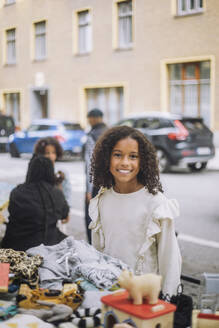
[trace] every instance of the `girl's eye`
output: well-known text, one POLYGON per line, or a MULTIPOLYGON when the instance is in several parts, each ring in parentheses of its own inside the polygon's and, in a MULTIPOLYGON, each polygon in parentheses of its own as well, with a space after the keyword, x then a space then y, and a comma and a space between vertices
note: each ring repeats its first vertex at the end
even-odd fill
POLYGON ((119 153, 114 153, 113 156, 116 157, 120 157, 122 155, 119 153))
POLYGON ((138 155, 130 155, 130 158, 133 159, 137 159, 138 157, 138 155))

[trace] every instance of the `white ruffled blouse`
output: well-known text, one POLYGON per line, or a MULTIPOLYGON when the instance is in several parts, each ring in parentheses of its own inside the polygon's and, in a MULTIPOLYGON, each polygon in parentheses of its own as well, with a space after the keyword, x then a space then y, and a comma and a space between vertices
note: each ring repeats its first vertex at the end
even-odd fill
POLYGON ((173 199, 169 200, 161 193, 153 195, 143 188, 136 192, 125 194, 121 194, 114 191, 113 188, 109 189, 102 188, 99 192, 97 196, 90 201, 89 214, 92 220, 89 227, 92 231, 92 244, 98 250, 104 252, 109 255, 120 259, 131 267, 135 274, 140 274, 152 272, 162 274, 162 291, 171 295, 176 293, 177 287, 180 282, 181 266, 181 257, 175 233, 174 222, 174 218, 179 215, 179 211, 178 202, 173 199))

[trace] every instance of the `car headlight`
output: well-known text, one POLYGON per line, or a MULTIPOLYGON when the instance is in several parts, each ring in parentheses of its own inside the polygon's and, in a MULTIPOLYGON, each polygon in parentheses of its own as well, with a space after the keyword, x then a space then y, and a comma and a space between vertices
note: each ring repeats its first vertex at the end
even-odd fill
POLYGON ((80 140, 82 144, 86 143, 87 139, 87 136, 85 134, 80 140))
POLYGON ((14 135, 13 134, 9 136, 9 142, 13 142, 14 138, 14 135))

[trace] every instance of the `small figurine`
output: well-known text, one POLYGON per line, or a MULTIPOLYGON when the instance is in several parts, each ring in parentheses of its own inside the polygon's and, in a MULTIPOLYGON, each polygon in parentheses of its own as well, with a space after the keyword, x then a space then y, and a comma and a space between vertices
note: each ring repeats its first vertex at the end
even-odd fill
POLYGON ((162 277, 159 275, 153 274, 151 273, 139 276, 135 276, 130 272, 126 270, 121 273, 118 279, 118 282, 121 287, 126 289, 129 293, 130 298, 133 300, 133 304, 138 305, 143 304, 143 298, 147 298, 149 304, 157 304, 158 300, 159 293, 161 289, 161 281, 162 277))

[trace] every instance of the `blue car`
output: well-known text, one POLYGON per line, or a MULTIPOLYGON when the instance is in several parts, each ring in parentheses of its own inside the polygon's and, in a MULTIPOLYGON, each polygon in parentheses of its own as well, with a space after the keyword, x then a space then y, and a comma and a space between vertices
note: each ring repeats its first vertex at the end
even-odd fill
POLYGON ((59 141, 62 146, 64 153, 64 158, 67 157, 76 155, 78 156, 82 156, 83 146, 86 141, 86 134, 79 124, 71 122, 58 120, 48 119, 40 119, 33 122, 27 130, 19 131, 9 136, 8 149, 12 157, 19 157, 23 153, 33 153, 34 146, 37 140, 41 138, 49 136, 55 138, 59 141))

